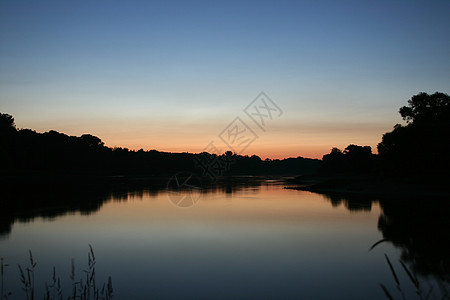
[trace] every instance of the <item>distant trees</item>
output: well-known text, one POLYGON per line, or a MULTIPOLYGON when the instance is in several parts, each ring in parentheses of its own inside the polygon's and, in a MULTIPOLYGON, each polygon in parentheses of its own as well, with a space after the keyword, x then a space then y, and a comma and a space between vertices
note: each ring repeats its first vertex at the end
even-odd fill
POLYGON ((405 176, 414 176, 418 175, 425 176, 432 174, 449 176, 450 172, 450 96, 443 93, 437 92, 433 94, 421 93, 414 96, 408 101, 408 105, 400 108, 399 113, 406 122, 406 125, 395 124, 393 131, 384 134, 381 141, 377 146, 378 156, 372 154, 369 146, 348 145, 343 152, 337 148, 332 148, 330 153, 323 156, 323 162, 321 170, 326 173, 363 173, 380 172, 384 175, 405 176))
MULTIPOLYGON (((89 171, 110 174, 124 173, 169 174, 180 171, 199 172, 199 162, 206 159, 206 163, 217 159, 228 167, 220 167, 229 174, 301 174, 316 172, 319 161, 300 157, 281 160, 262 160, 257 156, 242 156, 228 151, 221 155, 203 153, 199 154, 183 153, 167 153, 154 150, 146 151, 142 150, 136 151, 125 148, 107 148, 100 138, 87 133, 79 137, 68 135, 54 131, 39 133, 29 129, 17 130, 12 115, 0 113, 0 171, 33 170, 66 170, 81 172, 89 171), (228 171, 230 164, 234 167, 228 171)), ((433 94, 421 93, 414 96, 408 101, 408 105, 400 108, 399 112, 407 125, 396 124, 391 132, 385 133, 377 147, 379 155, 374 155, 370 146, 348 145, 343 151, 337 148, 332 148, 329 154, 323 156, 321 169, 323 173, 345 174, 366 174, 380 172, 386 175, 397 175, 401 176, 434 174, 448 175, 450 171, 450 95, 437 92, 433 94)))
POLYGON ((204 175, 220 166, 220 173, 215 175, 236 174, 256 175, 265 174, 298 174, 316 172, 320 161, 300 157, 291 159, 262 161, 257 155, 243 156, 228 151, 221 155, 205 153, 196 154, 188 153, 174 153, 160 152, 155 150, 145 151, 141 149, 137 151, 118 147, 111 148, 104 145, 101 139, 91 134, 84 134, 80 136, 70 136, 53 130, 43 133, 28 129, 15 129, 14 118, 7 114, 0 114, 0 172, 8 174, 21 173, 30 171, 74 173, 106 175, 118 174, 125 175, 172 175, 183 170, 204 175), (198 166, 200 161, 202 166, 198 166))
POLYGON ((382 170, 386 173, 399 175, 404 174, 426 175, 431 173, 438 174, 449 174, 450 162, 450 95, 437 92, 431 95, 424 93, 420 93, 412 97, 408 102, 408 106, 401 107, 399 111, 402 117, 408 124, 404 126, 399 124, 395 125, 393 131, 384 134, 381 141, 377 146, 380 158, 381 166, 382 170))
POLYGON ((0 113, 0 135, 2 135, 10 133, 16 131, 16 129, 13 116, 12 116, 8 114, 0 113))
POLYGON ((11 159, 10 154, 13 150, 15 142, 15 135, 17 131, 16 128, 13 116, 5 113, 0 113, 0 169, 11 166, 11 159))
POLYGON ((360 174, 373 172, 375 168, 375 155, 373 154, 370 146, 361 146, 350 144, 343 151, 335 147, 331 149, 330 153, 323 156, 322 160, 323 162, 322 166, 321 171, 325 173, 356 173, 360 174))
POLYGON ((84 134, 80 137, 80 141, 87 146, 91 148, 102 148, 104 145, 100 138, 97 137, 90 134, 84 134))

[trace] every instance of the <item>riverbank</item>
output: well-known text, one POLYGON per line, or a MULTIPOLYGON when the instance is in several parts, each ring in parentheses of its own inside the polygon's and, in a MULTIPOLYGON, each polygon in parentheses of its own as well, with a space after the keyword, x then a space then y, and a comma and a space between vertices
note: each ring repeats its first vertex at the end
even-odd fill
POLYGON ((368 196, 378 198, 412 198, 417 199, 427 197, 450 199, 450 193, 448 186, 449 179, 440 177, 416 178, 418 177, 404 178, 382 178, 372 175, 343 175, 329 176, 311 175, 309 176, 301 176, 289 181, 285 188, 290 189, 307 191, 324 194, 332 194, 362 196, 360 197, 368 196))

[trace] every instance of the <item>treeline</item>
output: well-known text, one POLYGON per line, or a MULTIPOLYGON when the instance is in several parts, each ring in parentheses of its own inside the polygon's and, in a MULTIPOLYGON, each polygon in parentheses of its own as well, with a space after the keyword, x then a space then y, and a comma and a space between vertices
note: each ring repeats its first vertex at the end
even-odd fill
POLYGON ((54 131, 39 133, 30 129, 17 129, 13 117, 8 114, 0 114, 0 171, 4 174, 20 174, 32 172, 64 172, 64 174, 124 175, 155 175, 170 176, 177 172, 186 171, 212 177, 230 174, 263 175, 295 175, 315 172, 319 166, 320 161, 300 157, 281 160, 262 160, 257 155, 249 156, 237 155, 229 151, 221 155, 217 155, 206 153, 195 154, 191 153, 172 153, 153 150, 148 151, 140 150, 136 151, 118 147, 113 148, 105 146, 101 139, 89 134, 78 136, 71 136, 54 131))
POLYGON ((393 131, 384 134, 381 142, 377 145, 378 155, 374 155, 370 146, 349 145, 343 151, 337 148, 333 148, 330 153, 323 156, 321 171, 328 174, 375 174, 383 176, 398 176, 405 177, 418 176, 424 178, 430 176, 449 176, 450 172, 450 95, 437 92, 433 94, 421 93, 414 96, 408 101, 408 105, 400 108, 399 113, 407 123, 406 125, 395 124, 393 131))
POLYGON ((399 111, 407 125, 395 125, 393 131, 384 134, 378 146, 378 155, 373 154, 370 146, 349 145, 343 150, 334 147, 329 154, 324 155, 322 161, 299 157, 280 160, 262 160, 257 156, 242 156, 228 151, 221 155, 205 153, 196 154, 190 153, 171 153, 152 150, 148 151, 106 147, 99 137, 87 134, 76 137, 53 131, 39 133, 30 129, 17 129, 11 115, 0 113, 0 173, 5 174, 18 174, 25 172, 55 172, 109 175, 171 175, 180 171, 187 171, 208 176, 233 175, 298 175, 314 173, 318 170, 326 174, 375 174, 383 176, 407 176, 450 175, 450 95, 437 92, 432 95, 421 93, 412 97, 399 111))

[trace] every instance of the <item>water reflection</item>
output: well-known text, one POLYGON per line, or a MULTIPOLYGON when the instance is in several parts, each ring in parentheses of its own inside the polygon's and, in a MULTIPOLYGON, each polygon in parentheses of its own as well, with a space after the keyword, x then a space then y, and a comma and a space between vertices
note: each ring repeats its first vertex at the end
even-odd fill
POLYGON ((383 237, 402 250, 401 257, 403 261, 408 262, 415 272, 425 276, 433 275, 450 282, 450 231, 449 205, 447 199, 421 199, 423 200, 380 201, 383 212, 379 219, 378 226, 379 230, 383 233, 383 237))
POLYGON ((324 194, 325 198, 330 201, 331 205, 335 207, 342 205, 350 211, 370 211, 373 203, 378 202, 382 210, 381 214, 378 221, 378 228, 382 233, 385 240, 401 250, 401 260, 408 263, 414 272, 423 276, 436 276, 441 280, 450 282, 450 224, 449 211, 450 205, 447 199, 437 199, 433 198, 425 199, 398 199, 386 198, 378 199, 368 196, 357 196, 353 195, 347 196, 324 194))
MULTIPOLYGON (((79 213, 83 215, 88 215, 96 212, 106 203, 110 201, 126 201, 130 198, 142 199, 147 196, 151 198, 157 197, 161 192, 165 193, 167 189, 167 178, 160 178, 144 179, 146 178, 132 179, 112 178, 106 181, 82 183, 78 182, 74 183, 54 184, 49 183, 43 184, 14 184, 2 186, 0 206, 0 237, 8 236, 11 232, 14 222, 30 222, 39 217, 51 219, 68 214, 79 213)), ((215 185, 204 179, 200 190, 201 194, 222 193, 231 195, 244 189, 258 188, 265 180, 257 177, 233 177, 220 179, 215 185)))
POLYGON ((46 219, 51 219, 71 213, 79 213, 84 215, 88 215, 99 210, 103 203, 110 200, 120 201, 126 199, 128 191, 135 193, 139 191, 131 191, 128 187, 118 186, 111 187, 103 185, 77 184, 77 185, 68 183, 55 185, 47 184, 17 184, 3 187, 2 191, 1 212, 0 235, 8 235, 11 231, 13 223, 17 221, 22 222, 31 222, 37 217, 42 217, 46 219))
POLYGON ((341 205, 345 206, 348 210, 352 212, 365 211, 370 212, 372 207, 372 203, 376 201, 370 198, 364 198, 352 196, 350 196, 334 195, 324 194, 325 198, 328 199, 333 207, 337 207, 337 206, 341 205))
MULTIPOLYGON (((401 250, 401 259, 409 264, 414 271, 425 276, 430 275, 436 276, 449 282, 450 258, 449 260, 450 247, 448 242, 450 238, 448 213, 449 205, 447 201, 428 199, 411 200, 389 199, 376 199, 369 197, 353 196, 323 195, 333 207, 343 206, 351 212, 370 212, 374 204, 378 203, 382 210, 378 223, 378 228, 385 239, 401 250)), ((31 222, 34 218, 39 217, 50 219, 67 214, 91 214, 98 211, 104 204, 110 201, 126 201, 131 198, 137 199, 154 198, 162 193, 166 193, 165 181, 142 181, 120 181, 97 184, 31 185, 16 185, 2 190, 2 199, 0 212, 0 236, 6 237, 11 233, 13 222, 31 222)), ((242 190, 251 191, 259 188, 267 182, 261 178, 242 177, 238 178, 226 178, 214 185, 203 184, 201 192, 204 196, 209 194, 220 193, 231 195, 242 190)))

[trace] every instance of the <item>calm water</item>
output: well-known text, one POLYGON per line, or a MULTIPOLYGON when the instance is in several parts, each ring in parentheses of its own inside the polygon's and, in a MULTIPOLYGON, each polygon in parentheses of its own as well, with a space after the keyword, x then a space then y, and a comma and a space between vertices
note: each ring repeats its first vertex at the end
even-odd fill
POLYGON ((269 181, 263 181, 256 184, 237 187, 227 187, 204 191, 196 205, 188 208, 177 208, 170 200, 170 195, 166 190, 117 193, 103 198, 87 207, 54 213, 56 217, 27 216, 12 222, 12 226, 0 236, 0 254, 10 266, 6 268, 5 285, 14 295, 9 299, 21 299, 20 282, 16 264, 26 264, 29 248, 38 262, 36 271, 37 299, 41 298, 44 281, 51 282, 53 265, 66 288, 70 283, 71 258, 75 260, 77 278, 82 276, 82 269, 86 268, 89 243, 93 246, 97 259, 97 281, 105 282, 109 274, 113 280, 115 299, 186 298, 216 299, 227 298, 366 299, 386 299, 378 284, 383 283, 395 294, 395 285, 384 257, 385 252, 392 260, 408 294, 413 295, 412 287, 401 271, 397 260, 405 249, 388 242, 381 244, 369 252, 370 246, 384 237, 378 223, 383 211, 377 201, 350 201, 307 192, 284 189, 285 184, 269 181))

